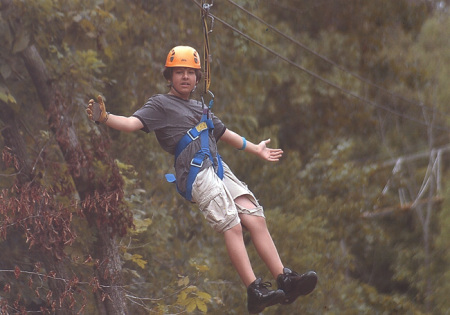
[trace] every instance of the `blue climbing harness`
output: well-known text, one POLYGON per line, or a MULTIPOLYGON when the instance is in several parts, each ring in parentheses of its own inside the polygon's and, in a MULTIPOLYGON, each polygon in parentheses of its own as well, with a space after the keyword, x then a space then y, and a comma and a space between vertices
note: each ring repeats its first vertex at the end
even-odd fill
MULTIPOLYGON (((208 117, 209 109, 204 107, 200 122, 195 126, 187 131, 187 132, 178 143, 175 152, 175 164, 178 157, 185 148, 193 141, 200 138, 201 145, 201 149, 197 151, 190 163, 190 169, 187 178, 185 192, 179 188, 177 183, 177 191, 186 199, 190 201, 192 200, 192 186, 202 166, 205 159, 208 158, 216 165, 216 173, 219 178, 223 180, 223 167, 220 155, 217 152, 217 163, 214 163, 214 159, 209 148, 209 132, 213 132, 214 126, 213 121, 208 117)), ((167 182, 176 183, 176 177, 172 174, 167 174, 165 175, 167 182)))

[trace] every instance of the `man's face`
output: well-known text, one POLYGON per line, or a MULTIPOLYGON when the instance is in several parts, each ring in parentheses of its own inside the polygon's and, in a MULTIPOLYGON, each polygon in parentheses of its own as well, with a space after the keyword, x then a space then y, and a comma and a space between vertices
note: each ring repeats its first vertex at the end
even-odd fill
POLYGON ((173 85, 171 89, 172 94, 184 99, 189 99, 191 93, 194 89, 196 85, 196 76, 195 69, 178 67, 173 69, 172 76, 172 83, 173 85))

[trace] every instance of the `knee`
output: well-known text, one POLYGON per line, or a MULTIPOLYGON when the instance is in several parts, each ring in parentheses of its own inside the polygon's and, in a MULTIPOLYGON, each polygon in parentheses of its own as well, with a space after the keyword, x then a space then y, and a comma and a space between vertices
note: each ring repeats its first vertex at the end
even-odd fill
POLYGON ((242 214, 244 215, 240 215, 241 220, 242 224, 251 234, 264 232, 268 230, 265 219, 266 218, 257 216, 242 214))
POLYGON ((243 228, 241 223, 234 225, 233 227, 226 231, 228 233, 238 235, 242 235, 243 233, 243 228))

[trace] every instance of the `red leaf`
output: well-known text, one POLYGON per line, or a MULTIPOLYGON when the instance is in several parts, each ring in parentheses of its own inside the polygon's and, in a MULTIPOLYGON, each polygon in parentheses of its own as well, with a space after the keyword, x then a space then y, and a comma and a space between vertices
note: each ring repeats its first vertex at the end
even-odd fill
POLYGON ((84 262, 84 264, 88 263, 92 261, 92 258, 90 254, 88 257, 84 262))
POLYGON ((21 272, 18 266, 15 266, 15 270, 14 272, 16 279, 18 279, 20 275, 21 272))
POLYGON ((49 302, 53 294, 51 290, 49 290, 46 296, 47 302, 49 302))
POLYGON ((10 293, 11 288, 10 284, 7 283, 7 285, 6 283, 3 289, 4 292, 10 293))

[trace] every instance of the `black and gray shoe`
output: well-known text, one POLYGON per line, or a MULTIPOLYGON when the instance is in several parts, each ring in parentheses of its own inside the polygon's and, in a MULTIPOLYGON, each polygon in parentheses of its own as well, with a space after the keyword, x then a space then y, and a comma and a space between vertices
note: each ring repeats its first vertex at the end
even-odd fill
POLYGON ((270 290, 267 288, 271 286, 271 282, 265 282, 263 283, 261 278, 258 278, 252 283, 248 286, 247 291, 248 298, 247 299, 247 307, 250 314, 256 314, 261 312, 267 307, 277 304, 281 303, 285 298, 285 294, 283 290, 270 290))
POLYGON ((294 302, 299 296, 304 295, 311 293, 314 289, 317 283, 317 274, 313 271, 309 271, 301 275, 293 271, 288 268, 283 268, 283 274, 280 274, 277 278, 278 289, 284 290, 285 295, 285 299, 280 304, 290 304, 294 302))

